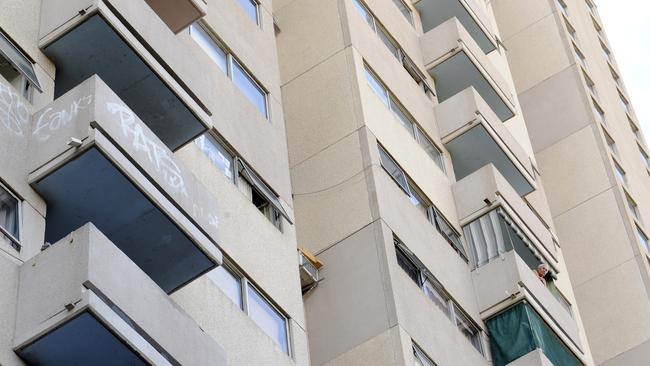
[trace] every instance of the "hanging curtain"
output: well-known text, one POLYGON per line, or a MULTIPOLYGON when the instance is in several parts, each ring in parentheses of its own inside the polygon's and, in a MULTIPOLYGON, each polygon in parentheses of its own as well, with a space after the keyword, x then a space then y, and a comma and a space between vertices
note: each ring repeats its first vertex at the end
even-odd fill
POLYGON ((522 302, 486 321, 489 332, 491 352, 494 366, 505 366, 534 350, 540 348, 553 365, 564 366, 583 366, 578 358, 574 355, 528 303, 522 302))
POLYGON ((492 259, 512 249, 511 243, 504 240, 504 236, 502 231, 501 218, 499 214, 499 209, 492 211, 469 224, 464 227, 464 233, 469 245, 473 268, 479 267, 487 263, 492 259))

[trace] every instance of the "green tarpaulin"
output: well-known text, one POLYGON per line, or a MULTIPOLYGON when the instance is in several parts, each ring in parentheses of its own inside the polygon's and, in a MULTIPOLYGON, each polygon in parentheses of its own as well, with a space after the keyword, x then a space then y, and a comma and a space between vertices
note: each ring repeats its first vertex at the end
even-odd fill
POLYGON ((572 354, 557 336, 545 323, 529 304, 523 302, 488 320, 487 325, 490 336, 490 344, 494 366, 504 366, 536 349, 540 348, 554 366, 582 366, 582 364, 573 353, 572 354))

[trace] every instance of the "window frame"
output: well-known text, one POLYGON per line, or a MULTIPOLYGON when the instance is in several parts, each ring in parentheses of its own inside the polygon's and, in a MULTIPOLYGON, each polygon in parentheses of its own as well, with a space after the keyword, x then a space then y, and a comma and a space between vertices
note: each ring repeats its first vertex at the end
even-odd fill
MULTIPOLYGON (((430 101, 435 95, 433 90, 429 85, 425 75, 407 54, 394 37, 390 33, 386 27, 382 24, 363 1, 359 0, 352 0, 353 5, 357 12, 371 28, 374 33, 406 71, 425 94, 430 101), (388 48, 387 41, 395 52, 388 48)), ((401 0, 392 0, 395 1, 403 1, 401 0)))
POLYGON ((404 0, 394 0, 392 1, 395 6, 400 12, 411 26, 415 26, 414 22, 413 11, 404 0), (400 3, 404 10, 400 9, 398 2, 400 3))
MULTIPOLYGON (((415 282, 427 299, 428 301, 432 302, 435 307, 444 312, 447 317, 458 330, 460 331, 456 315, 457 312, 462 315, 469 327, 473 329, 477 338, 478 347, 467 337, 468 341, 483 357, 487 357, 485 346, 483 342, 484 331, 465 311, 453 298, 445 288, 431 272, 403 242, 393 233, 393 242, 397 260, 398 253, 400 253, 419 269, 419 281, 415 282), (442 299, 444 304, 439 304, 437 300, 433 300, 427 293, 428 289, 425 287, 425 283, 429 283, 442 299), (441 308, 444 305, 445 309, 441 308)), ((405 268, 398 264, 398 265, 403 272, 405 268)), ((412 280, 414 278, 407 274, 408 278, 412 280)))
POLYGON ((237 1, 242 9, 243 7, 242 1, 246 1, 254 5, 255 9, 255 19, 251 18, 249 13, 244 9, 244 11, 246 14, 257 26, 262 27, 261 17, 260 4, 257 0, 237 0, 237 1))
MULTIPOLYGON (((235 159, 235 163, 237 174, 235 174, 236 180, 236 185, 243 172, 243 177, 252 188, 257 190, 257 193, 261 195, 273 208, 277 212, 286 219, 289 223, 293 225, 293 221, 292 220, 282 205, 279 195, 263 180, 261 178, 244 160, 237 156, 235 159)), ((274 219, 270 221, 275 224, 274 219)))
POLYGON ((444 153, 442 149, 428 136, 424 130, 411 114, 386 86, 373 70, 364 61, 364 76, 368 85, 382 102, 391 112, 393 116, 402 127, 404 127, 411 136, 420 147, 442 172, 447 175, 444 153), (439 154, 439 161, 428 153, 424 147, 421 139, 425 139, 436 149, 439 154), (379 95, 378 87, 382 93, 379 95), (386 96, 384 101, 384 95, 386 96))
MULTIPOLYGON (((274 341, 283 352, 285 352, 276 341, 262 329, 254 319, 250 316, 249 307, 249 297, 248 292, 249 288, 256 292, 258 296, 284 320, 285 333, 287 345, 287 350, 286 354, 292 357, 294 356, 293 339, 291 331, 290 320, 291 318, 282 310, 262 291, 245 275, 224 258, 222 265, 216 268, 222 267, 234 277, 238 278, 240 283, 239 290, 239 295, 241 299, 241 305, 240 310, 263 331, 262 332, 274 341)), ((233 301, 209 275, 207 276, 213 284, 231 301, 233 301)), ((234 306, 238 305, 233 302, 234 306)))
POLYGON ((22 241, 21 243, 23 228, 23 209, 22 204, 23 200, 16 194, 6 185, 0 180, 0 190, 4 190, 8 195, 16 201, 16 217, 17 223, 18 237, 16 237, 0 224, 0 235, 4 235, 8 240, 10 244, 16 251, 20 252, 22 248, 22 241))
POLYGON ((613 161, 615 172, 616 177, 618 182, 623 186, 627 186, 627 178, 626 173, 622 166, 613 158, 613 161))
MULTIPOLYGON (((34 67, 34 63, 11 38, 0 28, 0 56, 8 61, 18 73, 20 73, 27 83, 32 87, 42 93, 43 93, 43 89, 39 81, 34 67), (28 68, 26 71, 22 65, 28 68)), ((21 91, 21 95, 23 95, 23 91, 21 91)))
POLYGON ((231 49, 224 44, 210 27, 202 21, 197 21, 188 26, 188 32, 193 40, 210 58, 214 62, 215 62, 220 70, 224 71, 227 77, 240 92, 262 116, 265 120, 270 121, 272 120, 269 98, 269 91, 253 74, 237 56, 233 53, 231 49), (264 112, 260 111, 257 106, 246 94, 240 85, 235 81, 234 72, 235 63, 241 72, 253 85, 262 94, 264 106, 264 112), (220 64, 215 61, 206 50, 204 46, 196 40, 195 36, 192 36, 192 29, 195 27, 200 27, 204 33, 208 36, 211 46, 215 47, 225 54, 226 60, 225 71, 221 68, 220 64))
POLYGON ((635 224, 635 228, 637 233, 637 240, 642 247, 643 247, 646 252, 646 256, 650 254, 650 243, 648 237, 648 236, 642 228, 637 224, 635 224))
POLYGON ((427 220, 436 230, 458 254, 466 263, 469 263, 467 252, 463 242, 462 236, 445 216, 417 186, 406 172, 378 141, 377 145, 380 157, 380 164, 383 169, 404 192, 408 196, 411 203, 413 203, 412 197, 417 196, 419 202, 425 204, 425 215, 427 220), (404 178, 405 183, 402 185, 385 166, 381 158, 382 156, 386 156, 404 178), (458 245, 451 239, 449 234, 444 231, 437 219, 438 217, 450 231, 452 235, 458 242, 458 245))
POLYGON ((423 351, 421 347, 420 347, 412 340, 413 357, 414 357, 416 361, 419 361, 422 366, 437 366, 437 364, 423 351))

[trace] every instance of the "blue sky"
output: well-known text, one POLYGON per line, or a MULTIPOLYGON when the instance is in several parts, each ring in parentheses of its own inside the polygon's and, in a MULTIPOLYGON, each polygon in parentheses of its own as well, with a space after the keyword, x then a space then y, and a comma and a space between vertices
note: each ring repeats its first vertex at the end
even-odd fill
POLYGON ((650 2, 642 0, 595 0, 596 5, 611 47, 633 106, 647 141, 650 141, 650 9, 650 2))

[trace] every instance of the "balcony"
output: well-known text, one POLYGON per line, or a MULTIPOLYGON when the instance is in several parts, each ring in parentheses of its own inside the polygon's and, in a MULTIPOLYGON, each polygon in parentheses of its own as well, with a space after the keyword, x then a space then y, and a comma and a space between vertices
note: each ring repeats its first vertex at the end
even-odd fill
POLYGON ((502 122, 514 117, 515 109, 512 99, 512 95, 504 79, 457 19, 453 18, 448 20, 422 36, 420 42, 422 48, 425 67, 434 80, 438 101, 443 102, 469 87, 473 87, 487 103, 502 122))
POLYGON ((426 33, 444 23, 452 18, 456 18, 469 33, 474 40, 480 47, 482 51, 486 54, 496 49, 497 44, 494 34, 488 24, 487 16, 484 11, 475 0, 415 0, 414 5, 419 12, 423 28, 423 33, 426 33))
POLYGON ((501 209, 528 239, 531 249, 535 251, 537 255, 552 267, 557 263, 555 239, 545 222, 532 210, 492 164, 485 166, 455 183, 452 187, 459 219, 462 227, 467 225, 482 216, 496 209, 501 209))
MULTIPOLYGON (((77 1, 51 0, 42 3, 41 36, 41 49, 56 65, 55 99, 64 94, 92 75, 99 75, 119 96, 171 150, 175 150, 205 131, 211 124, 207 110, 152 49, 143 40, 130 25, 122 21, 123 16, 113 12, 105 2, 97 0, 85 0, 83 6, 77 1)), ((157 27, 157 22, 149 22, 149 27, 157 27)), ((160 23, 159 33, 167 31, 160 23)), ((183 4, 188 1, 176 1, 183 4)), ((141 17, 148 16, 144 12, 141 17)))
POLYGON ((158 15, 174 33, 178 33, 194 22, 198 20, 207 14, 207 2, 204 0, 184 0, 180 1, 176 0, 144 0, 158 15))
POLYGON ((541 349, 538 348, 518 358, 514 361, 506 365, 508 366, 554 366, 552 362, 546 357, 541 349))
POLYGON ((210 365, 226 365, 225 351, 167 296, 163 291, 105 236, 91 224, 86 224, 20 266, 20 275, 14 349, 27 365, 210 365))
POLYGON ((456 178, 460 180, 479 169, 488 164, 493 164, 502 175, 521 197, 536 189, 532 165, 529 156, 476 91, 470 87, 453 96, 435 107, 436 120, 442 141, 450 153, 456 178))
POLYGON ((218 265, 221 259, 221 254, 211 238, 217 238, 217 208, 213 198, 191 173, 175 159, 172 153, 120 99, 95 75, 34 114, 29 148, 32 153, 28 158, 29 183, 47 202, 45 241, 53 243, 90 221, 166 292, 171 292, 218 265))
POLYGON ((494 366, 548 366, 552 365, 573 366, 581 366, 585 364, 583 352, 564 341, 553 329, 531 304, 526 301, 521 301, 498 314, 486 320, 487 327, 489 331, 492 360, 494 366))

